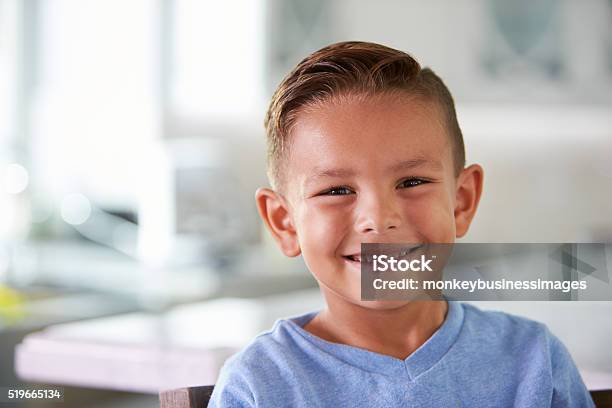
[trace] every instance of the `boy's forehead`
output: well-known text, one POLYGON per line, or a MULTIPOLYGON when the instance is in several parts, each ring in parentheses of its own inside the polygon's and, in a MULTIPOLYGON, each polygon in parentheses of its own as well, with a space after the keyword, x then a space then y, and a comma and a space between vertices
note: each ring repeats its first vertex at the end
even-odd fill
POLYGON ((434 103, 417 100, 413 98, 375 97, 371 99, 362 99, 334 101, 309 108, 299 113, 291 132, 290 167, 299 172, 306 172, 309 178, 326 176, 337 177, 353 175, 361 165, 370 165, 390 172, 422 168, 438 171, 453 167, 450 143, 439 109, 434 103))

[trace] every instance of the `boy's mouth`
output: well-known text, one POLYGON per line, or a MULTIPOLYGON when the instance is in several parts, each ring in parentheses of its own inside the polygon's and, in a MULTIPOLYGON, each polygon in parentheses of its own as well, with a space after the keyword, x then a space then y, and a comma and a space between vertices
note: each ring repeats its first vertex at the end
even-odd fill
POLYGON ((373 263, 374 256, 379 255, 386 255, 393 258, 398 259, 405 259, 414 256, 414 253, 424 246, 423 244, 409 247, 408 246, 400 250, 396 249, 392 250, 384 250, 377 252, 368 253, 364 254, 358 253, 346 255, 343 255, 343 258, 351 262, 361 263, 362 259, 367 263, 373 263))

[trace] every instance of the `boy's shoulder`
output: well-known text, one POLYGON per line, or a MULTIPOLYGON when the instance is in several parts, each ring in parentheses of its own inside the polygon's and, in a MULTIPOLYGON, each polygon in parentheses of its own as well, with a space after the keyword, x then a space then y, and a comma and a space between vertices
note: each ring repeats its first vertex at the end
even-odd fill
MULTIPOLYGON (((576 380, 576 384, 582 384, 577 369, 569 351, 560 339, 550 331, 546 324, 524 317, 500 311, 483 310, 471 304, 465 303, 463 307, 465 315, 460 342, 457 346, 463 353, 491 363, 504 361, 537 367, 552 376, 554 381, 565 381, 571 378, 576 380)), ((567 383, 560 388, 571 388, 567 383)))
POLYGON ((285 363, 291 354, 295 354, 302 350, 307 339, 299 339, 303 335, 298 332, 304 332, 302 327, 316 315, 319 311, 313 311, 304 314, 296 315, 276 320, 273 326, 269 329, 260 333, 248 344, 241 350, 227 359, 224 365, 224 371, 232 371, 237 368, 246 369, 252 368, 259 370, 263 369, 266 365, 273 365, 274 362, 285 363))
POLYGON ((465 318, 463 330, 465 339, 472 339, 474 346, 469 354, 499 367, 511 361, 515 369, 523 379, 528 379, 526 389, 541 386, 537 383, 549 383, 552 390, 552 406, 569 406, 594 407, 593 403, 580 375, 579 371, 568 350, 561 340, 553 334, 545 324, 523 317, 500 311, 486 311, 470 304, 464 304, 465 318))
POLYGON ((301 327, 319 312, 315 311, 304 314, 277 320, 272 328, 257 335, 248 345, 225 361, 218 377, 211 400, 210 406, 240 406, 254 406, 256 398, 252 390, 264 391, 281 387, 284 380, 290 384, 293 370, 308 361, 308 352, 305 339, 300 339, 298 326, 301 327))

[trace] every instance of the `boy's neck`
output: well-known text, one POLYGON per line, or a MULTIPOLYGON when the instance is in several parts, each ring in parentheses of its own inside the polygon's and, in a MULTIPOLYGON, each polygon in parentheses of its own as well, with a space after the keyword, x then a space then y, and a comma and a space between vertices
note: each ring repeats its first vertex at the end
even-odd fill
POLYGON ((443 323, 446 317, 448 306, 447 301, 414 301, 396 309, 388 310, 382 310, 368 309, 328 294, 324 293, 328 306, 306 325, 304 329, 325 340, 352 346, 404 360, 430 338, 443 323))

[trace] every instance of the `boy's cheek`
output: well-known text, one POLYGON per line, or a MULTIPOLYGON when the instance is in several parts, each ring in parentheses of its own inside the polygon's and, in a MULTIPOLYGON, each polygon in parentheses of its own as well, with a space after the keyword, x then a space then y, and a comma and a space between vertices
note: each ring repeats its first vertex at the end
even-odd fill
POLYGON ((302 239, 307 245, 319 248, 323 247, 329 251, 336 249, 332 246, 337 245, 337 241, 341 240, 346 230, 346 226, 339 223, 335 217, 326 217, 319 215, 305 218, 301 224, 301 231, 302 239))
POLYGON ((405 214, 405 228, 410 230, 418 235, 422 236, 424 240, 431 242, 447 242, 454 237, 455 222, 453 209, 442 200, 434 200, 427 202, 423 202, 409 206, 405 214))
POLYGON ((311 227, 315 227, 312 229, 317 229, 323 227, 327 232, 347 223, 350 218, 350 213, 351 212, 340 206, 335 206, 316 204, 311 204, 304 207, 300 214, 300 224, 306 228, 311 227))
POLYGON ((334 256, 340 244, 347 234, 347 224, 342 223, 345 219, 324 214, 311 214, 313 215, 303 218, 299 224, 300 245, 304 256, 313 258, 313 262, 317 258, 322 259, 330 256, 334 256))

